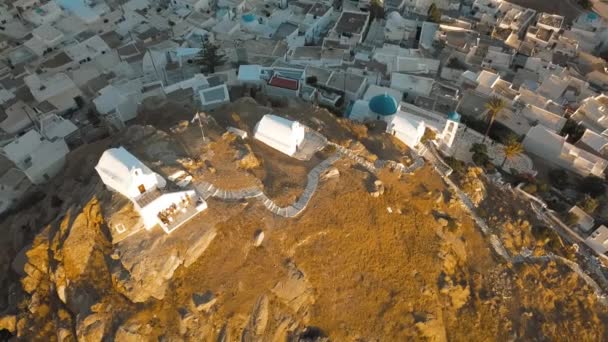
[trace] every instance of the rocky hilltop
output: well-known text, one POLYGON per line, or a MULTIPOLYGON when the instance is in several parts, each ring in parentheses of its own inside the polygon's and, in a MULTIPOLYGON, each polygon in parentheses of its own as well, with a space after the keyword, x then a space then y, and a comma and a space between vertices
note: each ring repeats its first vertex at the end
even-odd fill
MULTIPOLYGON (((136 341, 153 340, 240 341, 513 340, 566 340, 576 335, 578 340, 604 340, 606 333, 607 312, 590 286, 566 265, 551 259, 507 260, 498 256, 458 198, 428 163, 407 174, 386 165, 372 172, 365 165, 381 160, 395 160, 406 168, 415 162, 405 147, 377 127, 353 125, 315 107, 266 108, 246 98, 211 115, 205 124, 210 140, 202 145, 198 128, 184 124, 177 132, 160 124, 132 126, 115 137, 80 147, 71 154, 63 176, 44 188, 28 205, 3 219, 0 262, 0 301, 2 338, 21 340, 71 341, 136 341), (209 196, 209 209, 168 236, 160 229, 149 231, 137 229, 138 215, 124 198, 105 189, 93 168, 101 153, 110 146, 123 145, 162 176, 183 169, 193 176, 193 185, 203 181, 228 190, 257 188, 280 207, 296 202, 305 193, 312 169, 338 152, 333 145, 319 152, 309 161, 295 161, 253 140, 226 133, 228 125, 250 132, 261 115, 272 111, 284 113, 326 136, 330 141, 356 152, 361 160, 342 155, 318 177, 318 185, 305 210, 293 219, 274 214, 263 201, 255 198, 227 200, 209 196), (118 222, 126 225, 130 233, 121 236, 114 228, 118 222)), ((494 187, 473 168, 461 177, 466 190, 474 184, 477 206, 497 229, 508 253, 515 255, 524 248, 534 255, 545 255, 548 251, 568 257, 568 249, 557 236, 545 232, 524 206, 494 187)))

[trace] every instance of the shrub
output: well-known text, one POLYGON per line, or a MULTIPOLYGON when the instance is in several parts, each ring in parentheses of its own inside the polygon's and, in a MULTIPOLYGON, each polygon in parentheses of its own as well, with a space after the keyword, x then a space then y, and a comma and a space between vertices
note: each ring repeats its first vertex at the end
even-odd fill
POLYGON ((548 175, 551 185, 558 189, 562 190, 563 189, 568 185, 568 175, 566 171, 561 169, 555 169, 550 171, 548 175))
POLYGON ((469 151, 474 153, 487 154, 487 145, 482 143, 473 143, 469 151))
POLYGON ((426 128, 424 134, 421 139, 421 142, 424 144, 430 141, 432 141, 436 139, 436 132, 428 128, 426 128))
POLYGON ((565 217, 564 219, 564 223, 569 226, 573 226, 577 224, 578 222, 578 218, 575 214, 568 212, 565 217))
POLYGON ((464 162, 459 160, 452 157, 446 157, 444 160, 452 169, 455 173, 459 174, 463 174, 465 170, 465 166, 466 166, 464 162))
POLYGON ((585 9, 591 9, 593 6, 593 2, 592 4, 591 0, 578 0, 579 5, 585 9))
POLYGON ((550 187, 549 184, 545 183, 539 183, 537 187, 539 192, 546 193, 550 191, 550 187))
POLYGON ((599 205, 599 201, 595 198, 592 197, 588 195, 584 195, 583 199, 580 200, 577 204, 582 210, 589 214, 593 214, 598 207, 599 205))
POLYGON ((483 153, 479 153, 475 152, 472 157, 473 162, 476 164, 476 165, 485 167, 488 163, 490 159, 489 158, 487 154, 483 153))
POLYGON ((568 118, 562 129, 563 130, 559 133, 563 136, 569 135, 568 136, 568 140, 571 142, 575 142, 579 140, 581 138, 585 131, 585 127, 581 125, 577 122, 573 120, 568 118))
POLYGON ((521 189, 530 194, 534 194, 536 193, 538 189, 537 185, 532 183, 529 183, 522 187, 523 188, 521 189))
POLYGON ((578 189, 582 192, 591 196, 592 197, 597 197, 604 194, 605 190, 605 185, 604 180, 598 177, 594 176, 588 176, 584 178, 579 182, 578 189))

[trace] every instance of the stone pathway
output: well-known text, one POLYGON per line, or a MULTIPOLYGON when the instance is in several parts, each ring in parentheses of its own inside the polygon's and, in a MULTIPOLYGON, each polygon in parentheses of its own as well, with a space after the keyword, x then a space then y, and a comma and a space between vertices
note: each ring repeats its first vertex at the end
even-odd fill
POLYGON ((201 196, 205 199, 212 197, 224 200, 236 200, 256 198, 260 200, 268 210, 277 215, 288 218, 294 217, 301 213, 307 206, 317 189, 320 175, 325 171, 333 164, 342 157, 338 152, 313 168, 307 175, 308 181, 305 189, 303 193, 293 205, 285 207, 281 207, 274 203, 261 189, 254 187, 235 190, 229 190, 221 189, 207 182, 198 182, 195 186, 201 196))
POLYGON ((412 151, 411 155, 414 160, 413 164, 407 167, 401 163, 398 163, 392 160, 378 160, 374 163, 372 163, 360 156, 355 152, 338 144, 332 142, 328 142, 329 145, 334 146, 339 153, 353 160, 371 173, 377 173, 379 169, 387 167, 405 174, 407 173, 411 173, 424 166, 424 159, 419 155, 412 151))
POLYGON ((294 204, 286 207, 280 207, 273 201, 260 189, 255 187, 233 190, 228 190, 219 188, 210 183, 203 181, 198 182, 194 185, 198 192, 205 200, 211 197, 227 201, 234 200, 250 199, 255 198, 261 201, 268 210, 277 215, 288 218, 295 217, 305 210, 310 200, 316 191, 321 174, 325 171, 338 160, 345 156, 353 160, 372 173, 377 173, 380 168, 389 167, 402 173, 407 174, 411 173, 424 166, 424 159, 412 151, 411 155, 415 161, 412 165, 407 167, 404 165, 391 160, 378 160, 375 164, 366 160, 355 152, 338 144, 331 142, 326 143, 333 146, 337 149, 336 153, 313 168, 307 175, 308 181, 303 193, 294 204))

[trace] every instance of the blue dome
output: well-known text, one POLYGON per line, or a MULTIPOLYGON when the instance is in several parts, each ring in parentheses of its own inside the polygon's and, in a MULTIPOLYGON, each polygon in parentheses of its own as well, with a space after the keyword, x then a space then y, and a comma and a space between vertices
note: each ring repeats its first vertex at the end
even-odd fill
POLYGON ((593 21, 598 19, 598 15, 594 12, 590 12, 587 14, 587 18, 589 21, 593 21))
POLYGON ((242 15, 242 19, 244 22, 249 23, 255 21, 256 19, 255 15, 251 13, 247 13, 247 14, 242 15))
POLYGON ((456 122, 460 122, 461 116, 460 114, 455 111, 453 111, 448 114, 448 120, 450 120, 456 122))
POLYGON ((373 97, 369 102, 369 109, 373 112, 377 114, 385 116, 392 115, 396 113, 398 109, 398 103, 395 98, 386 94, 378 95, 373 97))

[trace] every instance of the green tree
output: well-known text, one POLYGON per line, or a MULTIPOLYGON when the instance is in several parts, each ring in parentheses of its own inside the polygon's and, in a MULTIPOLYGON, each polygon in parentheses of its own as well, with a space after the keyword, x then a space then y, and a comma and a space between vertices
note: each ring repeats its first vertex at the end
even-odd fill
POLYGON ((226 59, 225 55, 221 54, 219 51, 219 46, 208 42, 203 44, 203 47, 196 58, 197 63, 200 65, 203 72, 214 73, 216 67, 225 63, 226 59))
POLYGON ((559 169, 554 169, 550 171, 549 170, 548 176, 550 183, 556 188, 562 190, 568 185, 568 174, 565 170, 559 169))
POLYGON ((512 136, 510 136, 503 147, 503 152, 505 156, 501 164, 501 168, 503 167, 507 160, 510 160, 515 157, 519 155, 524 152, 523 146, 517 139, 516 137, 512 136))
POLYGON ((603 179, 596 176, 591 175, 582 179, 579 183, 578 190, 593 197, 597 197, 603 195, 605 192, 605 184, 603 179))
POLYGON ((476 153, 487 154, 487 145, 486 145, 482 143, 473 143, 469 151, 470 152, 476 153))
POLYGON ((506 106, 505 102, 501 99, 497 97, 493 97, 484 105, 487 110, 486 119, 488 123, 486 131, 483 138, 482 142, 484 142, 488 136, 492 126, 499 112, 505 108, 506 106))
POLYGON ((565 215, 564 221, 566 224, 567 225, 571 227, 577 224, 578 222, 578 216, 573 213, 569 212, 565 215))
POLYGON ((440 10, 437 7, 435 3, 432 3, 429 8, 427 12, 427 17, 428 21, 435 23, 440 23, 442 14, 440 10))
POLYGON ((475 164, 482 167, 487 168, 488 168, 488 164, 490 164, 490 158, 488 155, 487 151, 487 147, 485 144, 481 143, 474 143, 471 148, 469 152, 473 152, 472 159, 475 164))
POLYGON ((428 128, 426 128, 424 134, 421 139, 421 141, 424 145, 425 144, 436 139, 436 132, 428 128))
POLYGON ((593 8, 593 3, 589 0, 579 0, 578 2, 580 6, 584 8, 585 9, 589 9, 593 8))
POLYGON ((385 13, 384 9, 383 0, 371 0, 370 5, 370 13, 372 20, 379 19, 384 19, 385 13))
POLYGON ((585 132, 586 128, 582 125, 572 119, 568 118, 562 129, 560 134, 563 136, 568 136, 568 142, 575 142, 579 140, 585 132))
POLYGON ((599 203, 598 199, 592 197, 588 195, 584 195, 584 196, 577 204, 582 210, 589 214, 593 214, 598 207, 599 203))

